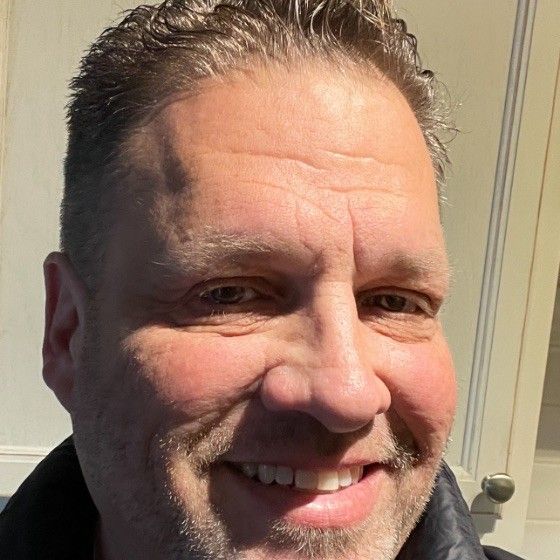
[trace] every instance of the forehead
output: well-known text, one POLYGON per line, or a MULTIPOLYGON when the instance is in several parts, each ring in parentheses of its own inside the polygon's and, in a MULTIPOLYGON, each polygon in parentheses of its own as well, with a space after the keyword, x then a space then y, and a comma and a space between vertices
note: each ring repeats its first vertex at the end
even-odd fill
POLYGON ((205 84, 200 94, 175 100, 164 108, 147 132, 152 148, 139 150, 140 166, 157 170, 159 180, 151 183, 149 230, 163 245, 178 244, 211 228, 222 235, 265 236, 290 242, 290 236, 304 215, 306 224, 296 242, 323 242, 325 238, 311 239, 316 231, 332 225, 352 236, 353 251, 360 253, 360 245, 382 240, 387 252, 387 231, 397 232, 411 244, 417 243, 423 253, 431 245, 442 246, 435 181, 430 158, 419 126, 405 99, 391 83, 359 72, 345 73, 323 66, 311 66, 301 69, 269 68, 205 84), (250 220, 239 220, 242 213, 250 214, 250 220))
POLYGON ((279 66, 263 67, 250 73, 237 74, 219 81, 208 81, 197 95, 170 103, 162 112, 157 125, 156 141, 167 157, 172 153, 195 170, 197 159, 211 151, 218 157, 221 153, 272 156, 297 159, 312 166, 333 165, 339 170, 353 163, 365 164, 374 159, 400 166, 404 172, 425 174, 415 190, 425 185, 430 196, 434 195, 432 165, 420 128, 405 98, 389 80, 358 69, 342 72, 325 63, 297 68, 279 66))

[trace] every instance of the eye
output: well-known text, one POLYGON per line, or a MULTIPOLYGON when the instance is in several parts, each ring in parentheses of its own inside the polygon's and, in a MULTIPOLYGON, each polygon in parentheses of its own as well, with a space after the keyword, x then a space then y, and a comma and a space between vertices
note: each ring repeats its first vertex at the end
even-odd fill
POLYGON ((254 300, 258 297, 257 291, 249 287, 233 285, 225 285, 212 288, 203 292, 199 295, 200 299, 214 305, 234 305, 243 303, 254 300))
POLYGON ((379 306, 389 311, 399 313, 406 313, 404 312, 412 313, 418 309, 418 305, 410 299, 403 296, 391 294, 382 294, 374 298, 379 306))
POLYGON ((421 312, 427 312, 427 304, 420 301, 420 297, 411 297, 393 293, 379 293, 366 296, 361 300, 361 305, 365 307, 376 308, 386 312, 398 314, 415 314, 421 312))

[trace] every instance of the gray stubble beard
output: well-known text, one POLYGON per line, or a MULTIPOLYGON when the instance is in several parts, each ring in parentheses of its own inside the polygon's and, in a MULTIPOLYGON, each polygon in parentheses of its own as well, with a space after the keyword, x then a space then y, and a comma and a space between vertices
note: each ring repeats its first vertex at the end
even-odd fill
MULTIPOLYGON (((299 527, 279 519, 271 525, 265 547, 271 554, 291 551, 293 560, 347 560, 351 558, 367 560, 394 560, 422 514, 430 497, 440 464, 426 471, 431 474, 420 480, 415 479, 414 467, 419 459, 393 439, 395 450, 392 467, 392 480, 396 498, 389 513, 386 509, 379 518, 370 517, 359 525, 350 529, 299 527)), ((231 539, 227 524, 218 511, 210 505, 205 512, 187 516, 178 499, 170 489, 167 497, 176 504, 177 521, 176 526, 180 527, 178 545, 169 557, 173 560, 247 560, 254 550, 236 548, 231 539)), ((186 456, 192 458, 197 456, 193 466, 200 476, 210 476, 209 466, 225 452, 232 443, 218 425, 186 452, 186 456), (196 452, 202 448, 202 455, 196 452)), ((258 558, 267 558, 267 554, 263 551, 258 558)), ((163 445, 168 448, 169 442, 163 445)))

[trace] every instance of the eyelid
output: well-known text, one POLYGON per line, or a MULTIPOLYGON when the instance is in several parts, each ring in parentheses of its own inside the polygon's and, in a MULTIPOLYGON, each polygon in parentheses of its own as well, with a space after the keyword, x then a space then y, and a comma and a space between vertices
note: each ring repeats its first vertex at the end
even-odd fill
MULTIPOLYGON (((249 301, 253 301, 259 294, 259 292, 253 288, 247 286, 229 285, 224 285, 218 286, 205 290, 198 295, 199 299, 204 300, 210 300, 212 292, 222 289, 227 288, 232 288, 242 290, 246 291, 241 297, 241 301, 228 303, 227 306, 241 305, 249 301)), ((226 305, 225 302, 215 302, 209 301, 210 304, 219 305, 226 305)))
POLYGON ((259 285, 264 288, 266 281, 260 277, 233 276, 231 277, 216 278, 203 281, 192 288, 190 292, 195 291, 200 293, 204 291, 209 291, 216 288, 233 286, 238 287, 244 287, 256 289, 259 285))
MULTIPOLYGON (((421 311, 431 316, 436 316, 442 303, 428 295, 412 290, 398 288, 384 287, 382 288, 376 288, 362 292, 358 301, 363 301, 366 297, 385 296, 395 296, 402 297, 413 302, 419 307, 421 311)), ((386 310, 387 314, 392 311, 386 310)))
MULTIPOLYGON (((233 308, 236 305, 241 306, 249 303, 253 301, 265 300, 269 297, 273 297, 275 294, 274 288, 271 284, 261 277, 241 277, 235 276, 215 279, 202 282, 191 288, 185 297, 185 301, 193 301, 193 298, 200 303, 204 301, 204 296, 210 292, 218 288, 235 287, 249 289, 255 291, 255 296, 244 302, 228 305, 233 308)), ((202 305, 209 305, 220 306, 219 302, 214 304, 207 302, 202 305)))
POLYGON ((235 278, 230 281, 220 281, 212 282, 208 284, 201 287, 197 287, 195 291, 200 298, 203 294, 207 294, 217 289, 230 287, 252 289, 256 291, 254 287, 246 285, 246 283, 238 281, 235 278))

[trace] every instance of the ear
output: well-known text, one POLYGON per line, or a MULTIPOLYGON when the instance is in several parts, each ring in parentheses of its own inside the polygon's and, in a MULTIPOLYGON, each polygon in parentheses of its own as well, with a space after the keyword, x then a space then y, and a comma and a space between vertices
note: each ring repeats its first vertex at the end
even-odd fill
POLYGON ((44 273, 46 297, 45 310, 45 328, 43 346, 43 377, 45 381, 68 412, 72 412, 75 380, 80 364, 85 332, 85 314, 87 306, 87 291, 83 282, 78 276, 66 255, 59 252, 52 252, 44 262, 44 273))

